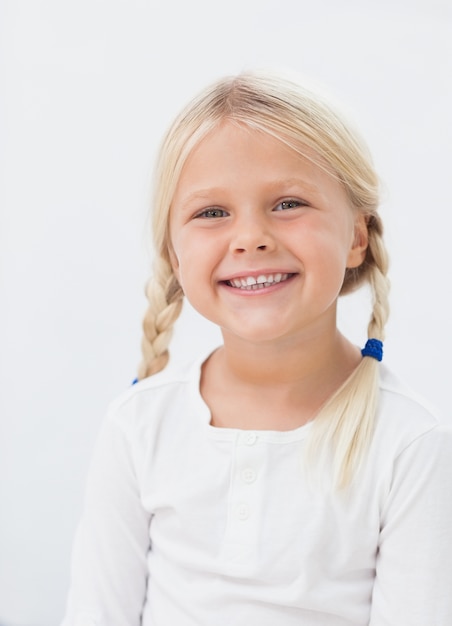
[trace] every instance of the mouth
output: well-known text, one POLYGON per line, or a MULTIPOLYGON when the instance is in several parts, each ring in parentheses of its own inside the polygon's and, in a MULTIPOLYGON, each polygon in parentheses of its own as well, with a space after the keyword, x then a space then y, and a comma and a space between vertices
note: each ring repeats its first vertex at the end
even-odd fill
POLYGON ((270 287, 276 284, 281 283, 286 281, 295 275, 294 273, 276 273, 272 274, 263 274, 256 276, 246 276, 233 278, 221 282, 230 287, 242 290, 253 291, 270 287))

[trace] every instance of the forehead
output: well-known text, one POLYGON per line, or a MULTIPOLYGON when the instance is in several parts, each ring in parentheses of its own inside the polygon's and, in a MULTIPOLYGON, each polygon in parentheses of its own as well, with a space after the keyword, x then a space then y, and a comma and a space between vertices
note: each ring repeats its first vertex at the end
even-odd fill
POLYGON ((203 160, 207 162, 211 154, 226 159, 228 155, 241 153, 245 153, 254 160, 259 160, 263 157, 276 163, 282 159, 286 162, 291 161, 303 159, 326 166, 326 163, 318 153, 304 144, 301 140, 296 142, 270 129, 263 127, 257 127, 233 120, 223 120, 214 128, 208 131, 204 137, 192 148, 186 159, 186 163, 203 160))
POLYGON ((194 195, 208 195, 211 189, 229 189, 236 186, 241 188, 259 185, 277 186, 281 181, 302 183, 307 189, 316 190, 340 186, 330 168, 318 153, 308 147, 301 144, 295 148, 283 138, 276 137, 265 131, 229 121, 224 121, 204 137, 189 153, 176 186, 173 202, 185 201, 194 195))

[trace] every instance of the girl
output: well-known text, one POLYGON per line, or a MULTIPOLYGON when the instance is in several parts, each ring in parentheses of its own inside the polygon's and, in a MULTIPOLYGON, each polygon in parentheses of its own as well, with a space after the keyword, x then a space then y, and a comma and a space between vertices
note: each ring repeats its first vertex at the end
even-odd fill
POLYGON ((388 304, 387 259, 378 212, 378 180, 365 146, 345 122, 324 100, 288 80, 269 75, 248 74, 220 81, 201 94, 177 118, 163 143, 158 164, 154 207, 155 277, 149 289, 149 308, 144 321, 143 359, 137 384, 112 405, 100 433, 89 476, 84 514, 75 541, 72 582, 64 626, 365 626, 450 626, 452 622, 452 499, 449 492, 452 467, 452 432, 380 364, 388 304), (224 342, 217 350, 176 373, 165 372, 171 330, 181 310, 183 294, 202 315, 220 326, 224 342), (340 334, 336 325, 337 298, 365 283, 369 284, 374 298, 367 343, 362 352, 340 334))

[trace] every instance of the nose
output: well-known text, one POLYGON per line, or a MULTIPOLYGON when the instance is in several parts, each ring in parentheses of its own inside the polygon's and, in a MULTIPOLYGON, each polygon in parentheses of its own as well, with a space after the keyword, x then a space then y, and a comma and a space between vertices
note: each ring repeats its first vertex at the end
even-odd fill
POLYGON ((232 253, 253 253, 257 251, 269 251, 275 249, 275 239, 268 225, 265 220, 254 217, 255 218, 237 220, 231 240, 230 247, 232 253))

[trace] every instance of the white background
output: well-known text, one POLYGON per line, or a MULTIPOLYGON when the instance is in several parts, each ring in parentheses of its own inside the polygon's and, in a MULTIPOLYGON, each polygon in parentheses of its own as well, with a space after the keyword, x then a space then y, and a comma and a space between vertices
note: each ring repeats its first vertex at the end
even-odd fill
MULTIPOLYGON (((131 384, 139 357, 140 324, 145 305, 143 290, 151 259, 146 222, 153 159, 160 137, 175 113, 200 88, 217 77, 253 67, 287 67, 327 86, 344 105, 367 139, 386 188, 382 209, 391 256, 392 310, 384 358, 404 379, 447 412, 452 342, 450 329, 452 85, 452 21, 450 0, 228 0, 222 4, 205 0, 77 0, 3 0, 0 5, 1 98, 0 355, 1 362, 0 431, 0 625, 5 626, 56 626, 62 617, 68 582, 70 548, 81 505, 84 478, 93 440, 108 402, 131 384)), ((187 307, 175 330, 173 361, 187 358, 220 340, 216 329, 196 317, 187 307)), ((370 308, 365 296, 344 299, 340 325, 358 343, 363 343, 370 308)))

